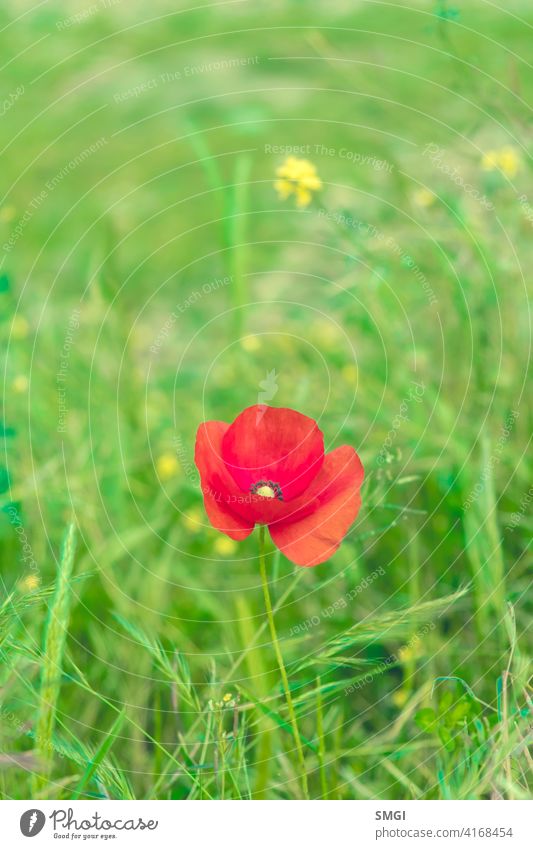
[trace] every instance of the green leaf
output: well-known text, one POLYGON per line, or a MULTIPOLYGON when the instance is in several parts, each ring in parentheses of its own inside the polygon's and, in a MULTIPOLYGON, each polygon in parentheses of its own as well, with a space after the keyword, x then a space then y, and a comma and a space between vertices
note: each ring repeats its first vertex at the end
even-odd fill
POLYGON ((456 744, 455 740, 450 731, 445 727, 443 726, 439 728, 438 733, 442 743, 448 752, 454 752, 456 748, 456 744))
POLYGON ((414 719, 416 724, 424 731, 430 731, 434 730, 437 724, 437 716, 433 708, 423 708, 416 713, 414 719))

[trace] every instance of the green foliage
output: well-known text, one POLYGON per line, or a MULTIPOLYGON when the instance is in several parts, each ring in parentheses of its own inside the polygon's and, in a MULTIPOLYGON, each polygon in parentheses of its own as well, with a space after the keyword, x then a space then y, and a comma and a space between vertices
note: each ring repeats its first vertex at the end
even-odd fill
MULTIPOLYGON (((63 656, 67 637, 71 603, 71 582, 76 546, 76 530, 74 524, 70 524, 66 532, 58 565, 56 587, 54 597, 51 603, 45 630, 41 677, 40 702, 36 730, 36 737, 46 763, 50 761, 54 746, 53 739, 53 732, 56 720, 57 705, 60 689, 62 674, 63 656)), ((40 787, 42 780, 40 775, 35 781, 36 791, 40 787)))
POLYGON ((173 12, 160 0, 143 9, 119 2, 64 26, 69 4, 42 4, 24 14, 12 0, 0 8, 0 38, 10 61, 3 70, 0 331, 3 372, 0 477, 0 795, 11 798, 293 799, 304 792, 295 726, 299 735, 312 798, 527 798, 531 796, 531 480, 530 257, 533 196, 524 107, 532 96, 526 3, 507 3, 506 12, 478 3, 391 4, 386 13, 374 4, 273 4, 267 27, 258 26, 258 4, 193 4, 173 12), (269 549, 265 563, 293 717, 267 621, 259 578, 257 533, 236 544, 214 531, 206 518, 193 460, 196 427, 203 419, 231 420, 266 391, 272 404, 297 408, 318 420, 328 447, 355 445, 366 468, 362 511, 330 562, 304 571, 269 549), (324 186, 307 208, 279 198, 273 187, 281 146, 304 147, 324 186), (497 159, 511 147, 510 164, 497 159))
POLYGON ((437 756, 439 780, 445 798, 477 798, 484 788, 498 790, 502 796, 509 794, 517 798, 524 798, 528 789, 522 782, 525 776, 522 763, 532 712, 522 697, 511 712, 502 714, 491 706, 480 701, 464 681, 457 679, 453 688, 454 678, 446 678, 435 688, 434 699, 436 706, 422 708, 414 715, 415 722, 422 731, 436 738, 441 749, 437 756))

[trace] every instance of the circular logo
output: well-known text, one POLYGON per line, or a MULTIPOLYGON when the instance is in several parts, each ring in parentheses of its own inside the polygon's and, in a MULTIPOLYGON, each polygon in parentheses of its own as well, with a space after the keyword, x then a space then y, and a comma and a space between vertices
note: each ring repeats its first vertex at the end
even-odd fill
POLYGON ((32 837, 40 833, 44 826, 46 819, 45 815, 41 810, 35 809, 29 809, 23 813, 20 819, 20 829, 23 835, 27 837, 32 837))

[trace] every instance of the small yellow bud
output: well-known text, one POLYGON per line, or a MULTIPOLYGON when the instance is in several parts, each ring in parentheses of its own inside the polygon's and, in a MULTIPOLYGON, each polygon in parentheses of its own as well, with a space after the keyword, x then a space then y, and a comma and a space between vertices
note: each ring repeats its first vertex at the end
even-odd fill
POLYGON ((20 315, 15 315, 12 322, 11 327, 11 335, 13 338, 18 340, 26 338, 29 332, 29 324, 27 320, 24 316, 20 315))
POLYGON ((9 222, 13 220, 16 214, 16 209, 12 206, 5 206, 0 209, 0 221, 5 222, 9 222))
POLYGON ((22 591, 30 592, 38 588, 40 584, 40 579, 36 574, 32 574, 25 577, 20 583, 20 587, 22 591))
POLYGON ((187 530, 194 532, 198 532, 203 526, 202 515, 201 511, 197 508, 191 508, 188 512, 183 514, 182 521, 187 530))
POLYGON ((159 479, 164 481, 175 477, 179 470, 179 462, 176 456, 170 452, 166 452, 157 459, 156 465, 156 469, 159 479))
POLYGON ((247 352, 251 353, 256 351, 261 348, 261 340, 257 336, 251 335, 245 337, 240 340, 241 347, 247 352))
POLYGON ((413 200, 416 205, 421 207, 426 208, 430 206, 435 202, 436 198, 435 194, 426 188, 422 188, 415 191, 413 195, 413 200))
POLYGON ((357 367, 353 364, 348 364, 343 367, 341 373, 343 378, 347 383, 352 384, 356 384, 358 377, 358 371, 357 367))
POLYGON ((411 647, 403 646, 398 652, 398 658, 402 664, 406 664, 410 660, 414 658, 415 654, 411 647))
POLYGON ((500 149, 499 162, 500 170, 507 176, 511 178, 517 175, 520 165, 520 158, 517 152, 514 148, 508 146, 500 149))
POLYGON ((19 394, 23 394, 27 391, 29 383, 27 377, 24 375, 18 375, 13 381, 13 391, 19 394))
POLYGON ((393 703, 396 707, 400 708, 404 706, 408 698, 408 692, 402 689, 398 689, 393 693, 392 698, 393 703))
POLYGON ((236 552, 237 548, 236 542, 228 537, 220 535, 222 536, 218 536, 214 544, 214 548, 216 553, 222 556, 230 556, 236 552))

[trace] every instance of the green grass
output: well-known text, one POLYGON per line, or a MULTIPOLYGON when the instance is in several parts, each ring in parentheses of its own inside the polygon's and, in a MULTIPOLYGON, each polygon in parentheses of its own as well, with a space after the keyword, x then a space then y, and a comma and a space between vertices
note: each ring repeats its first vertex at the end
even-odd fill
POLYGON ((35 775, 34 792, 39 792, 41 785, 48 777, 51 756, 54 750, 53 734, 56 720, 57 701, 59 697, 63 658, 70 616, 71 588, 70 587, 75 556, 76 536, 74 525, 70 525, 67 531, 59 564, 56 582, 56 591, 49 609, 49 617, 46 625, 44 645, 41 662, 41 671, 40 701, 36 729, 36 742, 45 762, 44 775, 35 775))
POLYGON ((0 337, 4 354, 0 487, 0 736, 0 791, 3 798, 250 799, 350 798, 528 798, 531 794, 531 480, 531 210, 533 203, 528 127, 533 80, 528 62, 532 10, 517 0, 501 11, 478 1, 447 8, 433 2, 381 4, 276 2, 265 19, 251 3, 197 5, 173 13, 159 0, 140 10, 121 2, 77 20, 74 3, 17 1, 0 9, 0 41, 5 49, 0 237, 0 337), (204 418, 230 421, 266 387, 275 406, 291 406, 319 420, 328 447, 355 445, 366 470, 362 512, 332 560, 309 571, 294 566, 267 543, 265 563, 278 647, 265 613, 257 534, 231 546, 207 522, 193 462, 195 430, 204 418), (272 187, 282 145, 307 146, 324 187, 305 211, 279 199, 272 187), (516 176, 482 168, 482 154, 509 146, 517 153, 516 176), (442 158, 432 160, 427 145, 438 145, 442 158), (435 195, 426 206, 421 188, 435 195))

